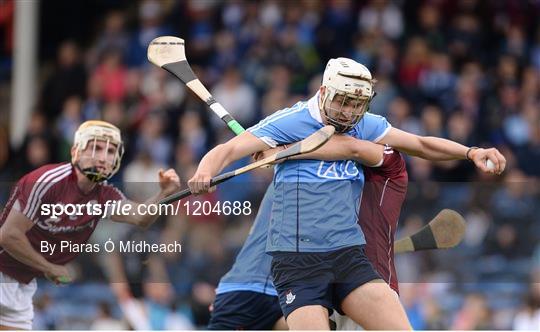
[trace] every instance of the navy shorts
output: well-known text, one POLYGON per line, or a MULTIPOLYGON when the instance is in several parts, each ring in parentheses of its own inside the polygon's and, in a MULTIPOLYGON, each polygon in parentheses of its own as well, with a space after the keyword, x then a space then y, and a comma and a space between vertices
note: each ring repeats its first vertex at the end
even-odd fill
POLYGON ((283 315, 279 304, 278 297, 251 291, 234 291, 223 293, 217 295, 213 305, 214 309, 211 313, 211 317, 208 326, 208 330, 272 330, 275 324, 283 315))
POLYGON ((301 307, 309 305, 320 305, 326 307, 331 314, 333 309, 343 315, 341 308, 341 303, 347 295, 360 286, 372 280, 381 279, 366 256, 363 245, 350 247, 329 252, 313 253, 279 252, 273 253, 272 270, 275 286, 279 296, 279 303, 286 319, 291 312, 301 307))

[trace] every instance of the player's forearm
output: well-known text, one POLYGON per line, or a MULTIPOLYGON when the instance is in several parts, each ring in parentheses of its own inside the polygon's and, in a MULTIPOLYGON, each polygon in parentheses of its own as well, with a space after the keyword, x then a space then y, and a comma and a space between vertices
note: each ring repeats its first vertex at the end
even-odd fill
POLYGON ((50 270, 52 264, 48 261, 39 253, 34 249, 24 233, 16 231, 5 231, 3 230, 0 242, 0 246, 15 259, 24 264, 42 272, 46 272, 50 270))
POLYGON ((269 146, 261 140, 249 132, 247 131, 223 144, 218 145, 207 153, 201 160, 196 173, 210 174, 212 176, 219 174, 223 169, 232 163, 247 156, 249 156, 257 152, 269 149, 269 146))
POLYGON ((421 148, 416 155, 421 158, 433 161, 440 161, 457 160, 466 159, 466 155, 468 147, 453 141, 441 138, 435 137, 420 137, 421 148))
MULTIPOLYGON (((354 151, 355 150, 354 141, 355 139, 349 136, 337 135, 333 135, 326 143, 314 151, 309 153, 300 154, 289 159, 309 159, 330 161, 341 160, 353 159, 354 151)), ((282 148, 289 147, 293 144, 286 146, 282 146, 282 148)))
POLYGON ((379 142, 383 144, 387 144, 397 150, 404 152, 409 155, 415 156, 434 161, 456 160, 465 159, 468 148, 465 146, 449 140, 436 137, 424 137, 409 133, 392 127, 388 132, 379 142))
MULTIPOLYGON (((140 227, 146 228, 152 225, 159 217, 159 215, 143 214, 145 215, 137 215, 135 216, 137 220, 137 225, 140 227)), ((163 191, 160 191, 160 192, 153 196, 143 203, 143 204, 147 206, 154 205, 158 205, 161 200, 165 198, 170 194, 163 191)), ((143 209, 138 209, 141 210, 143 209)))
POLYGON ((367 166, 371 166, 379 164, 382 159, 384 147, 380 145, 371 142, 360 140, 350 136, 340 135, 333 135, 330 140, 318 149, 313 152, 294 157, 291 159, 310 159, 330 161, 341 160, 356 160, 367 166))
POLYGON ((233 162, 247 156, 254 154, 255 152, 264 151, 269 148, 268 144, 248 131, 247 131, 235 137, 226 143, 219 145, 206 154, 201 161, 193 177, 188 181, 188 185, 192 193, 197 194, 203 193, 211 190, 212 178, 220 172, 227 166, 233 162))
MULTIPOLYGON (((233 152, 229 144, 220 144, 208 152, 201 160, 198 167, 197 172, 203 172, 212 176, 215 176, 231 163, 237 160, 234 155, 232 155, 233 152)), ((240 159, 241 157, 237 158, 240 159)))
POLYGON ((364 140, 354 139, 353 143, 353 159, 358 161, 367 166, 374 166, 382 164, 384 149, 384 145, 377 144, 364 140))

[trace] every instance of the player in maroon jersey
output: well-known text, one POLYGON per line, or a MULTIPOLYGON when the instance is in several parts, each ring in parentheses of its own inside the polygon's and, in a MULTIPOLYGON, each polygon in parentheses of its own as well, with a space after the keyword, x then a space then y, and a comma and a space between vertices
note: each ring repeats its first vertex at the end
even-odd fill
MULTIPOLYGON (((32 327, 33 312, 32 297, 36 289, 36 277, 44 276, 55 283, 70 282, 70 274, 64 265, 76 257, 95 229, 99 220, 105 215, 116 221, 146 227, 150 225, 158 218, 154 215, 140 215, 134 212, 139 204, 129 201, 119 190, 103 182, 112 177, 119 169, 123 152, 123 145, 119 128, 102 121, 87 121, 80 126, 75 134, 74 144, 71 150, 71 163, 64 163, 45 165, 23 176, 13 189, 7 204, 0 216, 0 304, 0 329, 28 329, 32 327), (52 214, 52 204, 75 207, 80 210, 67 209, 55 218, 52 214), (113 205, 128 206, 129 213, 107 212, 113 205), (61 244, 69 242, 69 246, 61 250, 61 244)), ((180 187, 178 176, 174 170, 159 171, 159 182, 161 191, 143 204, 157 203, 160 199, 177 191, 180 187)))
POLYGON ((363 167, 365 179, 358 221, 366 237, 366 254, 377 271, 396 293, 398 293, 398 282, 394 262, 394 238, 402 205, 406 197, 408 178, 405 161, 401 154, 386 145, 383 154, 383 161, 380 167, 363 167))
MULTIPOLYGON (((402 155, 388 146, 384 146, 382 163, 377 167, 363 167, 365 179, 360 207, 360 212, 358 220, 366 239, 366 254, 373 266, 382 278, 395 292, 399 294, 398 281, 394 261, 394 240, 401 208, 406 196, 408 181, 408 175, 405 161, 402 155)), ((349 318, 335 313, 334 318, 337 330, 358 330, 359 326, 349 318)))

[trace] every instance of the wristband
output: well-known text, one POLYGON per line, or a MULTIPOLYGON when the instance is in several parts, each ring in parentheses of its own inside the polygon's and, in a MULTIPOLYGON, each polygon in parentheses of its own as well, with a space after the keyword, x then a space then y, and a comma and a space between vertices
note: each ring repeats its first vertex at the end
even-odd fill
POLYGON ((471 147, 467 150, 466 155, 466 159, 470 161, 472 161, 472 160, 469 156, 470 152, 475 149, 479 149, 479 147, 474 146, 472 147, 471 147))

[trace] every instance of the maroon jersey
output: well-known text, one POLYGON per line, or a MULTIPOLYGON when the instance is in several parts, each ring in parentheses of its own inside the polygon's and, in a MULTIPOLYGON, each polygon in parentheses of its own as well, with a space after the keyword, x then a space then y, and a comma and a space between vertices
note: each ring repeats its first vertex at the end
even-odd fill
MULTIPOLYGON (((84 209, 71 215, 61 215, 53 219, 50 214, 42 215, 47 210, 42 210, 43 204, 73 204, 77 205, 98 204, 104 207, 106 201, 116 201, 125 199, 124 195, 117 189, 110 185, 104 184, 97 184, 89 194, 85 194, 78 188, 75 170, 71 164, 67 163, 45 165, 27 174, 18 181, 0 217, 0 226, 3 225, 12 208, 22 213, 35 224, 26 234, 33 248, 40 253, 49 261, 55 264, 63 265, 72 260, 80 253, 75 250, 65 249, 60 251, 61 241, 68 241, 76 246, 85 243, 94 231, 101 216, 89 214, 84 209), (41 249, 42 241, 56 246, 54 253, 43 253, 41 249)), ((18 261, 0 247, 0 271, 23 283, 28 283, 34 278, 43 274, 41 272, 18 261)))
POLYGON ((401 208, 406 195, 408 179, 405 162, 400 153, 387 146, 384 151, 383 164, 379 167, 364 167, 365 181, 361 203, 359 222, 366 239, 366 254, 383 279, 389 284, 391 288, 398 292, 398 283, 394 263, 394 239, 401 208))

